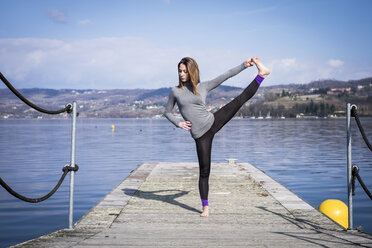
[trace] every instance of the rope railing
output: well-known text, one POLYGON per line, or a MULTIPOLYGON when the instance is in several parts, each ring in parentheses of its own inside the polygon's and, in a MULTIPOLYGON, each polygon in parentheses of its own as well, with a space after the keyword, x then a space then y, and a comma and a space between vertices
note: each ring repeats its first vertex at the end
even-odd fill
POLYGON ((0 71, 0 78, 3 83, 21 100, 26 104, 32 108, 40 112, 47 114, 60 114, 65 112, 72 113, 72 125, 71 148, 71 156, 70 165, 66 165, 63 169, 63 173, 61 177, 56 185, 49 193, 42 197, 38 198, 29 198, 22 195, 16 192, 0 178, 0 185, 12 195, 21 200, 31 203, 38 203, 43 201, 47 199, 53 195, 57 191, 67 175, 70 171, 70 193, 69 216, 69 229, 72 230, 73 228, 73 206, 74 184, 74 172, 78 171, 79 167, 75 163, 75 144, 76 122, 77 113, 76 110, 76 102, 70 103, 65 105, 65 108, 57 110, 47 110, 40 107, 36 105, 27 99, 12 86, 10 82, 9 82, 0 71))
POLYGON ((354 104, 351 108, 351 116, 354 117, 361 134, 363 139, 370 150, 371 152, 372 150, 372 146, 368 140, 368 139, 366 135, 357 113, 357 108, 354 104))
POLYGON ((357 231, 353 227, 353 197, 355 194, 355 179, 357 179, 365 192, 369 197, 372 201, 372 195, 366 186, 362 179, 360 175, 360 170, 358 166, 352 164, 352 155, 351 132, 351 117, 354 117, 362 137, 370 151, 372 151, 372 147, 366 135, 363 127, 359 118, 357 111, 357 106, 347 103, 347 117, 346 121, 347 131, 347 174, 348 196, 348 220, 349 224, 348 231, 357 231))
POLYGON ((59 114, 65 112, 71 113, 72 111, 72 104, 70 103, 65 105, 65 108, 58 110, 47 110, 40 107, 31 102, 27 99, 11 85, 11 83, 5 78, 1 72, 0 73, 0 78, 7 87, 21 100, 26 104, 31 107, 40 112, 48 114, 59 114))
MULTIPOLYGON (((355 165, 353 165, 352 168, 352 194, 355 195, 355 178, 357 178, 360 184, 364 190, 365 192, 370 198, 372 201, 372 195, 364 183, 359 174, 359 167, 355 165)), ((354 117, 361 134, 363 139, 365 142, 368 148, 372 151, 372 146, 369 141, 366 135, 363 127, 360 121, 357 111, 357 106, 353 105, 351 108, 350 112, 352 117, 354 117)))
POLYGON ((33 203, 38 203, 43 201, 47 199, 53 195, 59 188, 68 172, 72 171, 76 172, 79 168, 77 164, 76 163, 74 167, 67 165, 62 169, 63 173, 60 179, 56 185, 49 193, 42 197, 38 198, 29 198, 22 195, 16 192, 8 185, 3 181, 1 177, 0 178, 0 185, 4 187, 5 191, 6 190, 12 195, 17 198, 26 202, 33 203))
POLYGON ((371 192, 370 192, 361 178, 359 174, 359 167, 355 165, 353 165, 352 172, 352 191, 353 197, 355 194, 355 179, 357 178, 360 184, 364 190, 365 192, 369 197, 372 201, 372 196, 371 192))

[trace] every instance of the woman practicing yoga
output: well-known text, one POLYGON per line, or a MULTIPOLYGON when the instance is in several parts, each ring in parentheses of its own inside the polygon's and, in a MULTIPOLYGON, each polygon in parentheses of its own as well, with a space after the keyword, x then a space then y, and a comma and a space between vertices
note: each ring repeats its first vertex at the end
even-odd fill
POLYGON ((208 197, 210 168, 211 164, 211 155, 212 141, 214 136, 236 113, 242 106, 246 102, 254 95, 265 77, 270 74, 270 70, 263 65, 258 58, 253 57, 238 66, 233 68, 216 78, 210 81, 200 82, 198 65, 194 59, 185 56, 178 64, 179 85, 171 90, 164 115, 171 122, 177 127, 181 128, 190 132, 196 143, 197 154, 199 163, 199 191, 202 203, 203 209, 201 217, 209 217, 208 197), (236 75, 246 68, 255 65, 258 70, 258 74, 255 78, 242 93, 215 113, 208 112, 205 104, 208 92, 220 85, 224 81, 236 75), (179 121, 176 117, 172 115, 172 111, 176 102, 184 121, 179 121))

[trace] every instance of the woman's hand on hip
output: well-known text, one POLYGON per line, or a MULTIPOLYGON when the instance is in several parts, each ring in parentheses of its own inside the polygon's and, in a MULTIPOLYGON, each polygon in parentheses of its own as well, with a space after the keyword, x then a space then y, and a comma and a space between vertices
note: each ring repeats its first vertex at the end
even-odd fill
POLYGON ((192 125, 190 121, 186 121, 184 122, 179 122, 178 125, 179 127, 187 131, 188 131, 190 130, 192 125))

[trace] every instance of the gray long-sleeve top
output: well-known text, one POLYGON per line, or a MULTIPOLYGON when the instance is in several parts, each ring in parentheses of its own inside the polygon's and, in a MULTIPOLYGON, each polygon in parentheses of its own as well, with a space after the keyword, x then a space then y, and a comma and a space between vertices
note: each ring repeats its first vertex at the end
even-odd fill
POLYGON ((184 83, 183 88, 173 87, 170 93, 168 102, 165 111, 164 116, 178 128, 179 119, 172 114, 172 111, 176 102, 182 116, 185 121, 190 121, 192 125, 191 128, 191 134, 194 139, 200 138, 204 134, 210 129, 214 121, 214 115, 206 109, 206 101, 207 93, 215 88, 228 79, 239 73, 247 67, 245 62, 231 69, 225 73, 210 81, 201 82, 197 85, 197 89, 200 95, 195 95, 190 82, 184 83))

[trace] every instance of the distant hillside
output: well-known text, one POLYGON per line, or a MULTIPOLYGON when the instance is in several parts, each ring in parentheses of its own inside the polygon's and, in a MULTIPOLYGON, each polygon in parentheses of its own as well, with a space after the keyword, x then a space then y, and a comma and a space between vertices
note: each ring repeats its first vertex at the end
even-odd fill
POLYGON ((307 88, 340 88, 355 87, 358 85, 365 86, 369 86, 369 84, 372 84, 372 77, 368 78, 365 78, 365 79, 345 81, 331 80, 325 80, 315 81, 308 84, 307 83, 307 88))
POLYGON ((154 90, 144 93, 137 98, 137 100, 143 100, 141 101, 151 98, 157 98, 168 97, 171 90, 170 86, 169 88, 162 88, 154 90))
POLYGON ((368 77, 370 78, 367 78, 356 80, 343 81, 337 80, 328 79, 324 80, 313 81, 309 83, 305 84, 292 84, 280 85, 268 86, 265 88, 269 89, 273 89, 284 88, 294 90, 294 91, 299 90, 309 90, 312 88, 319 88, 323 89, 330 88, 340 88, 357 87, 358 85, 365 86, 369 86, 372 82, 372 77, 368 77))
MULTIPOLYGON (((56 98, 51 102, 55 101, 59 101, 63 100, 67 101, 92 100, 98 100, 104 97, 109 97, 114 103, 119 102, 125 102, 142 101, 159 99, 164 98, 168 98, 170 92, 172 88, 168 87, 169 88, 149 89, 124 89, 102 90, 97 90, 89 89, 85 90, 65 89, 60 90, 39 88, 19 89, 18 91, 27 98, 36 100, 36 101, 44 99, 51 99, 56 98)), ((212 92, 221 93, 225 92, 229 93, 242 90, 242 88, 229 86, 225 86, 221 85, 212 92)), ((2 88, 0 91, 0 98, 3 100, 7 100, 16 99, 16 96, 7 88, 2 88)), ((5 102, 0 102, 0 104, 5 104, 5 102)))
MULTIPOLYGON (((33 88, 29 89, 18 89, 26 98, 43 108, 50 109, 58 109, 73 101, 77 101, 79 113, 81 117, 150 117, 159 116, 163 113, 171 88, 150 89, 124 89, 102 90, 89 89, 85 90, 63 89, 62 90, 33 88)), ((292 102, 284 99, 294 99, 298 96, 310 94, 314 88, 320 88, 319 93, 325 94, 326 89, 339 88, 353 88, 348 94, 324 98, 322 101, 332 101, 335 106, 343 107, 346 100, 351 100, 357 103, 363 104, 366 114, 372 113, 372 105, 370 108, 368 103, 372 98, 372 78, 366 78, 364 79, 349 81, 325 80, 315 81, 308 84, 295 84, 268 86, 262 86, 248 104, 257 103, 254 110, 245 108, 242 112, 245 115, 257 115, 258 112, 267 113, 275 110, 274 105, 281 105, 285 102, 284 107, 280 106, 281 109, 295 108, 292 102), (271 108, 263 108, 263 105, 271 104, 271 108), (282 97, 283 101, 279 101, 282 97)), ((39 117, 58 118, 61 116, 48 116, 39 113, 31 109, 17 98, 7 87, 0 89, 0 118, 32 118, 39 117)), ((212 111, 218 109, 242 92, 243 88, 221 85, 208 94, 207 104, 212 111)), ((306 104, 306 98, 301 97, 302 102, 296 102, 296 106, 297 110, 302 109, 301 105, 306 104)), ((291 117, 296 111, 291 109, 291 117)), ((282 110, 281 114, 285 114, 282 110)))

